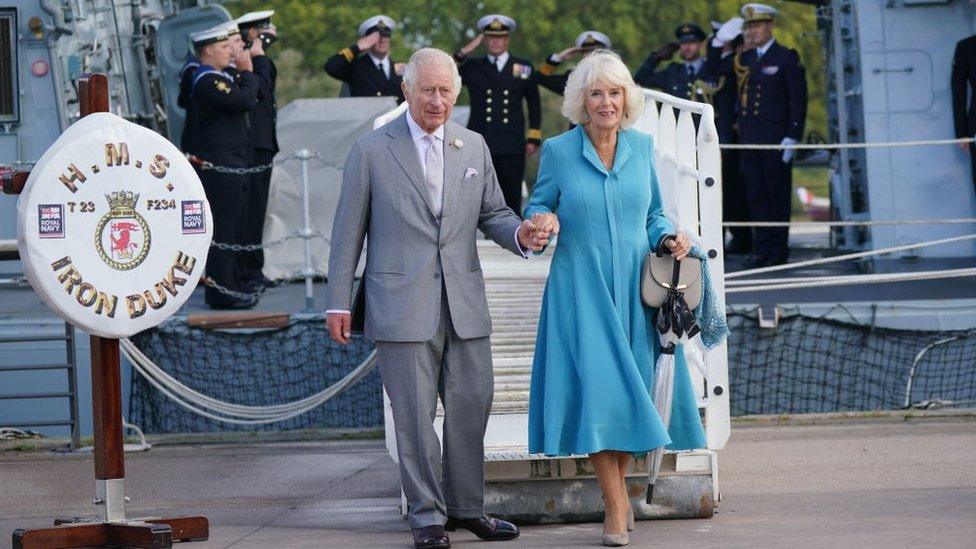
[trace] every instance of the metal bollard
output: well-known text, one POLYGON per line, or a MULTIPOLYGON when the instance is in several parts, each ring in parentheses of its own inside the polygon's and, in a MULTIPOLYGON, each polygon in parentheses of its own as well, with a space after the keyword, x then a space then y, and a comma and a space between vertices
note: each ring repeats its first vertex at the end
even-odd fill
POLYGON ((311 157, 311 152, 307 149, 300 149, 295 153, 301 164, 302 195, 303 217, 304 222, 302 234, 304 242, 304 274, 306 291, 305 302, 305 312, 310 313, 315 311, 313 280, 313 274, 311 254, 311 243, 312 231, 311 227, 308 170, 308 161, 311 157))

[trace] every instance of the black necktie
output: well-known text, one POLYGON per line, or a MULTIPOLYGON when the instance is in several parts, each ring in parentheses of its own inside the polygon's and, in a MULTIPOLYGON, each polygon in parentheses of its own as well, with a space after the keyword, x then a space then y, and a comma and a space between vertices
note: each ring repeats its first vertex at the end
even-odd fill
POLYGON ((688 75, 689 79, 693 79, 695 75, 695 70, 693 66, 691 65, 686 65, 688 75))

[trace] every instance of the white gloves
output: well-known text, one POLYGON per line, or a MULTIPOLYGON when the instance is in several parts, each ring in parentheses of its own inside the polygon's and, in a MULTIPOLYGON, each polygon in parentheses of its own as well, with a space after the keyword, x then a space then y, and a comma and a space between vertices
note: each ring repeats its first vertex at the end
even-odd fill
POLYGON ((742 33, 742 29, 744 20, 740 17, 735 17, 722 24, 720 28, 716 32, 714 37, 712 40, 712 46, 717 47, 722 47, 733 40, 742 33))
MULTIPOLYGON (((781 158, 783 163, 789 163, 792 159, 795 153, 796 149, 788 148, 790 149, 784 149, 781 158)), ((784 137, 780 144, 782 146, 797 145, 798 141, 792 138, 784 137)))

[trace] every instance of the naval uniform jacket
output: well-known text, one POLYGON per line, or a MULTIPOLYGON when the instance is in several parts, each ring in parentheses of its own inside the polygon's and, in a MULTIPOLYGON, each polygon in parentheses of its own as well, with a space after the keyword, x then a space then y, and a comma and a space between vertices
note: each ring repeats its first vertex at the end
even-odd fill
POLYGON ((693 101, 710 103, 710 95, 699 82, 700 81, 711 88, 716 82, 706 73, 704 63, 694 76, 689 76, 686 66, 684 62, 672 62, 663 71, 654 72, 662 60, 654 56, 649 56, 641 66, 635 76, 635 82, 642 87, 658 89, 676 97, 693 101))
POLYGON ((467 127, 483 136, 492 155, 525 155, 525 143, 541 143, 541 102, 537 82, 532 77, 534 70, 532 64, 526 59, 510 54, 501 72, 487 57, 465 58, 456 52, 455 58, 458 62, 463 85, 467 87, 470 95, 471 110, 467 127), (527 133, 522 101, 527 104, 529 128, 527 133))
POLYGON ((387 77, 385 71, 378 69, 368 54, 363 56, 355 44, 341 50, 326 61, 324 68, 329 75, 348 84, 351 97, 384 96, 392 96, 397 97, 397 102, 401 103, 404 99, 401 87, 402 76, 396 74, 394 61, 389 57, 390 77, 387 77))
POLYGON ((258 81, 257 104, 251 115, 251 141, 254 149, 269 151, 273 154, 277 153, 279 149, 276 134, 276 99, 275 94, 277 74, 277 69, 271 58, 265 55, 261 55, 252 58, 253 72, 258 81))
POLYGON ((952 62, 951 79, 952 100, 955 134, 957 138, 973 137, 976 132, 976 93, 976 36, 972 36, 957 42, 952 62))
POLYGON ((744 143, 767 144, 779 144, 785 136, 798 141, 802 139, 807 110, 807 87, 804 68, 796 51, 773 42, 763 56, 757 59, 757 49, 751 49, 736 55, 736 70, 742 70, 744 78, 738 90, 739 96, 736 105, 740 139, 744 143))
POLYGON ((573 69, 571 69, 561 74, 555 74, 555 72, 562 61, 557 59, 553 53, 543 64, 538 70, 533 73, 533 77, 539 85, 559 95, 564 95, 569 76, 573 69))
POLYGON ((203 64, 196 72, 191 92, 192 96, 191 109, 195 118, 196 132, 193 154, 216 165, 232 167, 248 167, 251 156, 251 142, 248 113, 254 110, 258 101, 258 78, 252 71, 242 71, 233 76, 203 64))

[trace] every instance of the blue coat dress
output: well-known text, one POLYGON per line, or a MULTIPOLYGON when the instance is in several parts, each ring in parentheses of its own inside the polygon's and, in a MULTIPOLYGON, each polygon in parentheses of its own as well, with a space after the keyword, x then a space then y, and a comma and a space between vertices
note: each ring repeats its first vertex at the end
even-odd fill
POLYGON ((663 212, 661 195, 653 163, 651 137, 636 130, 620 131, 613 168, 608 173, 581 126, 544 142, 538 178, 524 215, 553 211, 558 215, 561 227, 543 299, 531 380, 529 415, 529 452, 556 456, 612 450, 639 453, 666 445, 671 449, 702 448, 706 444, 685 359, 677 360, 671 425, 666 430, 652 401, 653 375, 660 345, 652 326, 653 310, 643 305, 639 293, 640 270, 645 253, 674 231, 663 212))

